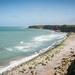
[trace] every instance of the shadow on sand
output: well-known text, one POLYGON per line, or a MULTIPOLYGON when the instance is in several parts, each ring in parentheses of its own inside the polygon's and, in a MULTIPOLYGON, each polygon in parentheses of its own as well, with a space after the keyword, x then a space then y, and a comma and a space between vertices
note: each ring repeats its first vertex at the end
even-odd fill
POLYGON ((74 59, 71 64, 67 70, 67 74, 65 75, 75 75, 75 59, 74 59))

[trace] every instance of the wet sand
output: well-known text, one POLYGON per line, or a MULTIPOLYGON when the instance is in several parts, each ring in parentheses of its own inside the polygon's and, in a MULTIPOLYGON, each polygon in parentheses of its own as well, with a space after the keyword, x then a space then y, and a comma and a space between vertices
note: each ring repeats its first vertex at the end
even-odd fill
MULTIPOLYGON (((55 75, 56 69, 55 68, 59 66, 60 64, 61 66, 62 59, 65 58, 69 57, 72 53, 71 52, 75 53, 75 33, 70 33, 67 38, 67 39, 64 40, 61 44, 57 46, 53 49, 41 55, 30 61, 26 63, 24 63, 10 70, 3 73, 2 75, 55 75)), ((57 74, 60 75, 62 74, 57 74)))

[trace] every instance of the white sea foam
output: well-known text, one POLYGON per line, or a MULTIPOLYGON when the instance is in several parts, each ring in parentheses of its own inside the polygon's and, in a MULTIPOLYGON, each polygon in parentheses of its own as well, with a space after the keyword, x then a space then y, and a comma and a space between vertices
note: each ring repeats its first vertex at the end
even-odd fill
POLYGON ((50 36, 52 35, 43 35, 38 37, 35 37, 34 41, 35 40, 36 41, 40 41, 38 42, 42 41, 46 41, 53 37, 54 37, 54 35, 50 36))
POLYGON ((37 52, 34 53, 37 54, 37 52))
POLYGON ((54 42, 54 43, 46 48, 40 50, 39 53, 42 54, 49 50, 49 49, 54 48, 54 47, 56 44, 56 42, 54 42))
POLYGON ((59 44, 68 37, 66 35, 64 38, 57 41, 57 44, 59 44))
POLYGON ((36 42, 34 43, 38 43, 40 42, 36 42))
POLYGON ((10 52, 14 51, 10 48, 4 48, 8 51, 12 51, 10 52))
POLYGON ((21 50, 31 47, 29 46, 16 46, 15 48, 19 50, 21 50))
POLYGON ((59 38, 57 39, 62 38, 65 36, 63 35, 64 36, 57 34, 51 34, 49 35, 44 35, 36 37, 35 37, 34 41, 39 41, 39 42, 51 40, 54 38, 59 38))
POLYGON ((64 39, 66 39, 67 36, 62 39, 57 41, 56 41, 46 48, 40 50, 39 53, 42 54, 49 50, 53 48, 57 45, 61 43, 64 39))
POLYGON ((23 44, 25 42, 22 41, 19 43, 23 44))
POLYGON ((39 53, 25 58, 21 58, 23 59, 17 61, 13 61, 10 65, 4 68, 0 69, 0 74, 3 74, 1 73, 8 71, 6 70, 11 70, 13 68, 17 66, 30 60, 38 56, 39 54, 39 53))
POLYGON ((56 36, 59 37, 56 39, 61 39, 67 36, 64 34, 63 36, 63 34, 61 35, 56 36))

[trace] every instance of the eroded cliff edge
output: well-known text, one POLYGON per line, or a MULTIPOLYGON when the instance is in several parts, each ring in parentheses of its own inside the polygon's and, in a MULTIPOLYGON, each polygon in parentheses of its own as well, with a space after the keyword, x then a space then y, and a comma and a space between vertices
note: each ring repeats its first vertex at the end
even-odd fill
POLYGON ((27 27, 29 28, 42 29, 46 29, 59 31, 64 32, 75 32, 75 25, 34 25, 32 26, 27 27))

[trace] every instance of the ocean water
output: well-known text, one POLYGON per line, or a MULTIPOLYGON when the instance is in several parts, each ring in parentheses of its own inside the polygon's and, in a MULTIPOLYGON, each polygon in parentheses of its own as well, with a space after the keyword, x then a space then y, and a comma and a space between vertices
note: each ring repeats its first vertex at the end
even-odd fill
POLYGON ((13 67, 14 66, 16 66, 35 57, 45 52, 54 47, 61 42, 66 38, 66 33, 58 32, 56 32, 48 30, 31 29, 27 29, 20 27, 21 28, 17 27, 0 27, 0 68, 1 68, 0 72, 1 72, 13 67))

